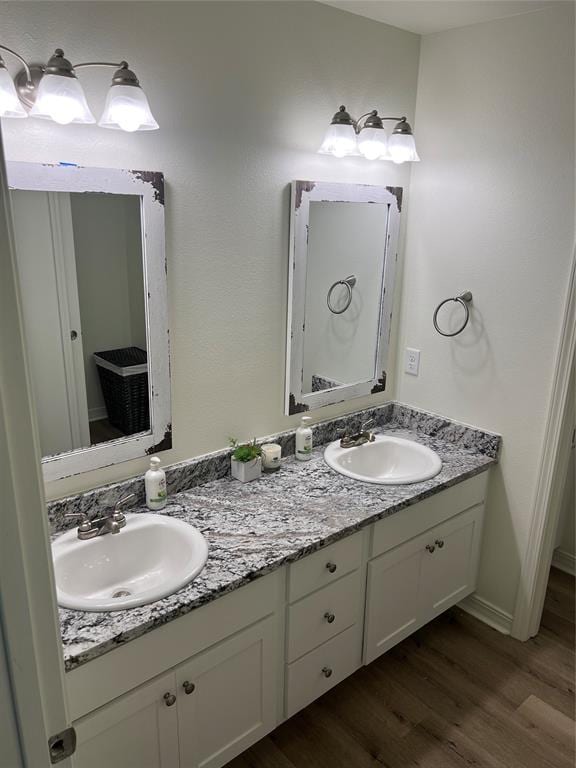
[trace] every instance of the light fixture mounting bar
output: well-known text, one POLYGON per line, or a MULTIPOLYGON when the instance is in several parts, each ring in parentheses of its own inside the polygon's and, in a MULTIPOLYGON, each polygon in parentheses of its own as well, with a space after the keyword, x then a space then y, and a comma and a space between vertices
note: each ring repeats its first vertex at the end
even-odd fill
POLYGON ((81 68, 86 67, 106 67, 119 69, 120 68, 127 68, 128 65, 126 61, 122 61, 120 62, 85 62, 73 65, 74 70, 81 68))
POLYGON ((22 56, 12 49, 4 45, 0 45, 0 49, 14 56, 22 65, 25 71, 28 84, 31 85, 32 83, 32 76, 30 67, 27 62, 22 56))

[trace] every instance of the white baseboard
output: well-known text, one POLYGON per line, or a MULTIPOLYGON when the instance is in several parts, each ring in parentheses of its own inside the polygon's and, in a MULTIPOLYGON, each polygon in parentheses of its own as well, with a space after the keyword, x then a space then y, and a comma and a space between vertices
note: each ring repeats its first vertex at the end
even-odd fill
POLYGON ((107 411, 105 406, 101 406, 97 407, 88 409, 88 417, 90 422, 93 421, 105 419, 107 418, 107 411))
POLYGON ((472 594, 459 603, 459 607, 476 618, 505 635, 509 635, 511 631, 513 619, 512 615, 484 599, 475 594, 472 594))
POLYGON ((561 549, 556 549, 553 554, 552 565, 553 566, 573 576, 576 576, 576 556, 561 549))

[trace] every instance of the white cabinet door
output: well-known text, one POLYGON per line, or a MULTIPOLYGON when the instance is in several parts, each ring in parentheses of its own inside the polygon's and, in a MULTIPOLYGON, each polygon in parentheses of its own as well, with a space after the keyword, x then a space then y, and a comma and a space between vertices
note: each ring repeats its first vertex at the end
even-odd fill
POLYGON ((428 621, 463 599, 475 589, 477 574, 483 512, 483 506, 479 505, 431 530, 427 535, 428 540, 422 557, 420 599, 422 621, 428 621))
POLYGON ((369 663, 430 620, 461 600, 475 590, 484 509, 482 505, 477 505, 369 562, 368 569, 365 645, 365 663, 369 663))
POLYGON ((77 735, 77 749, 73 759, 73 768, 166 768, 178 768, 178 728, 174 673, 170 672, 99 709, 74 723, 77 735), (172 698, 165 699, 166 694, 172 698))
POLYGON ((177 681, 180 752, 180 768, 219 768, 274 728, 277 723, 277 693, 278 661, 275 617, 271 617, 259 622, 180 666, 176 672, 177 681))
POLYGON ((419 588, 420 566, 424 542, 422 537, 418 537, 369 562, 368 569, 365 640, 365 663, 369 663, 417 629, 419 621, 419 588))

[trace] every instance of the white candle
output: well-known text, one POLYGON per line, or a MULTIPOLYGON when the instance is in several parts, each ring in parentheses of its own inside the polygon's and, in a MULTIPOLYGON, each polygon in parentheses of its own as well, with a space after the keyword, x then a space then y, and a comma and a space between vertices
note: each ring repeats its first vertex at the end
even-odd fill
POLYGON ((281 445, 270 443, 272 444, 265 444, 261 446, 262 454, 262 466, 265 471, 274 471, 280 469, 281 449, 281 445))

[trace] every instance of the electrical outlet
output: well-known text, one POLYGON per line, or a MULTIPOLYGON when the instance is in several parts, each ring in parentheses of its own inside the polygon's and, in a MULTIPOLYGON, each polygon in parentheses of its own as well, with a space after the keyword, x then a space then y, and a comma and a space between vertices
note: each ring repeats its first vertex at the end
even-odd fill
POLYGON ((405 348, 405 362, 404 369, 405 373, 416 376, 418 376, 419 372, 420 354, 420 350, 415 349, 411 348, 405 348))

